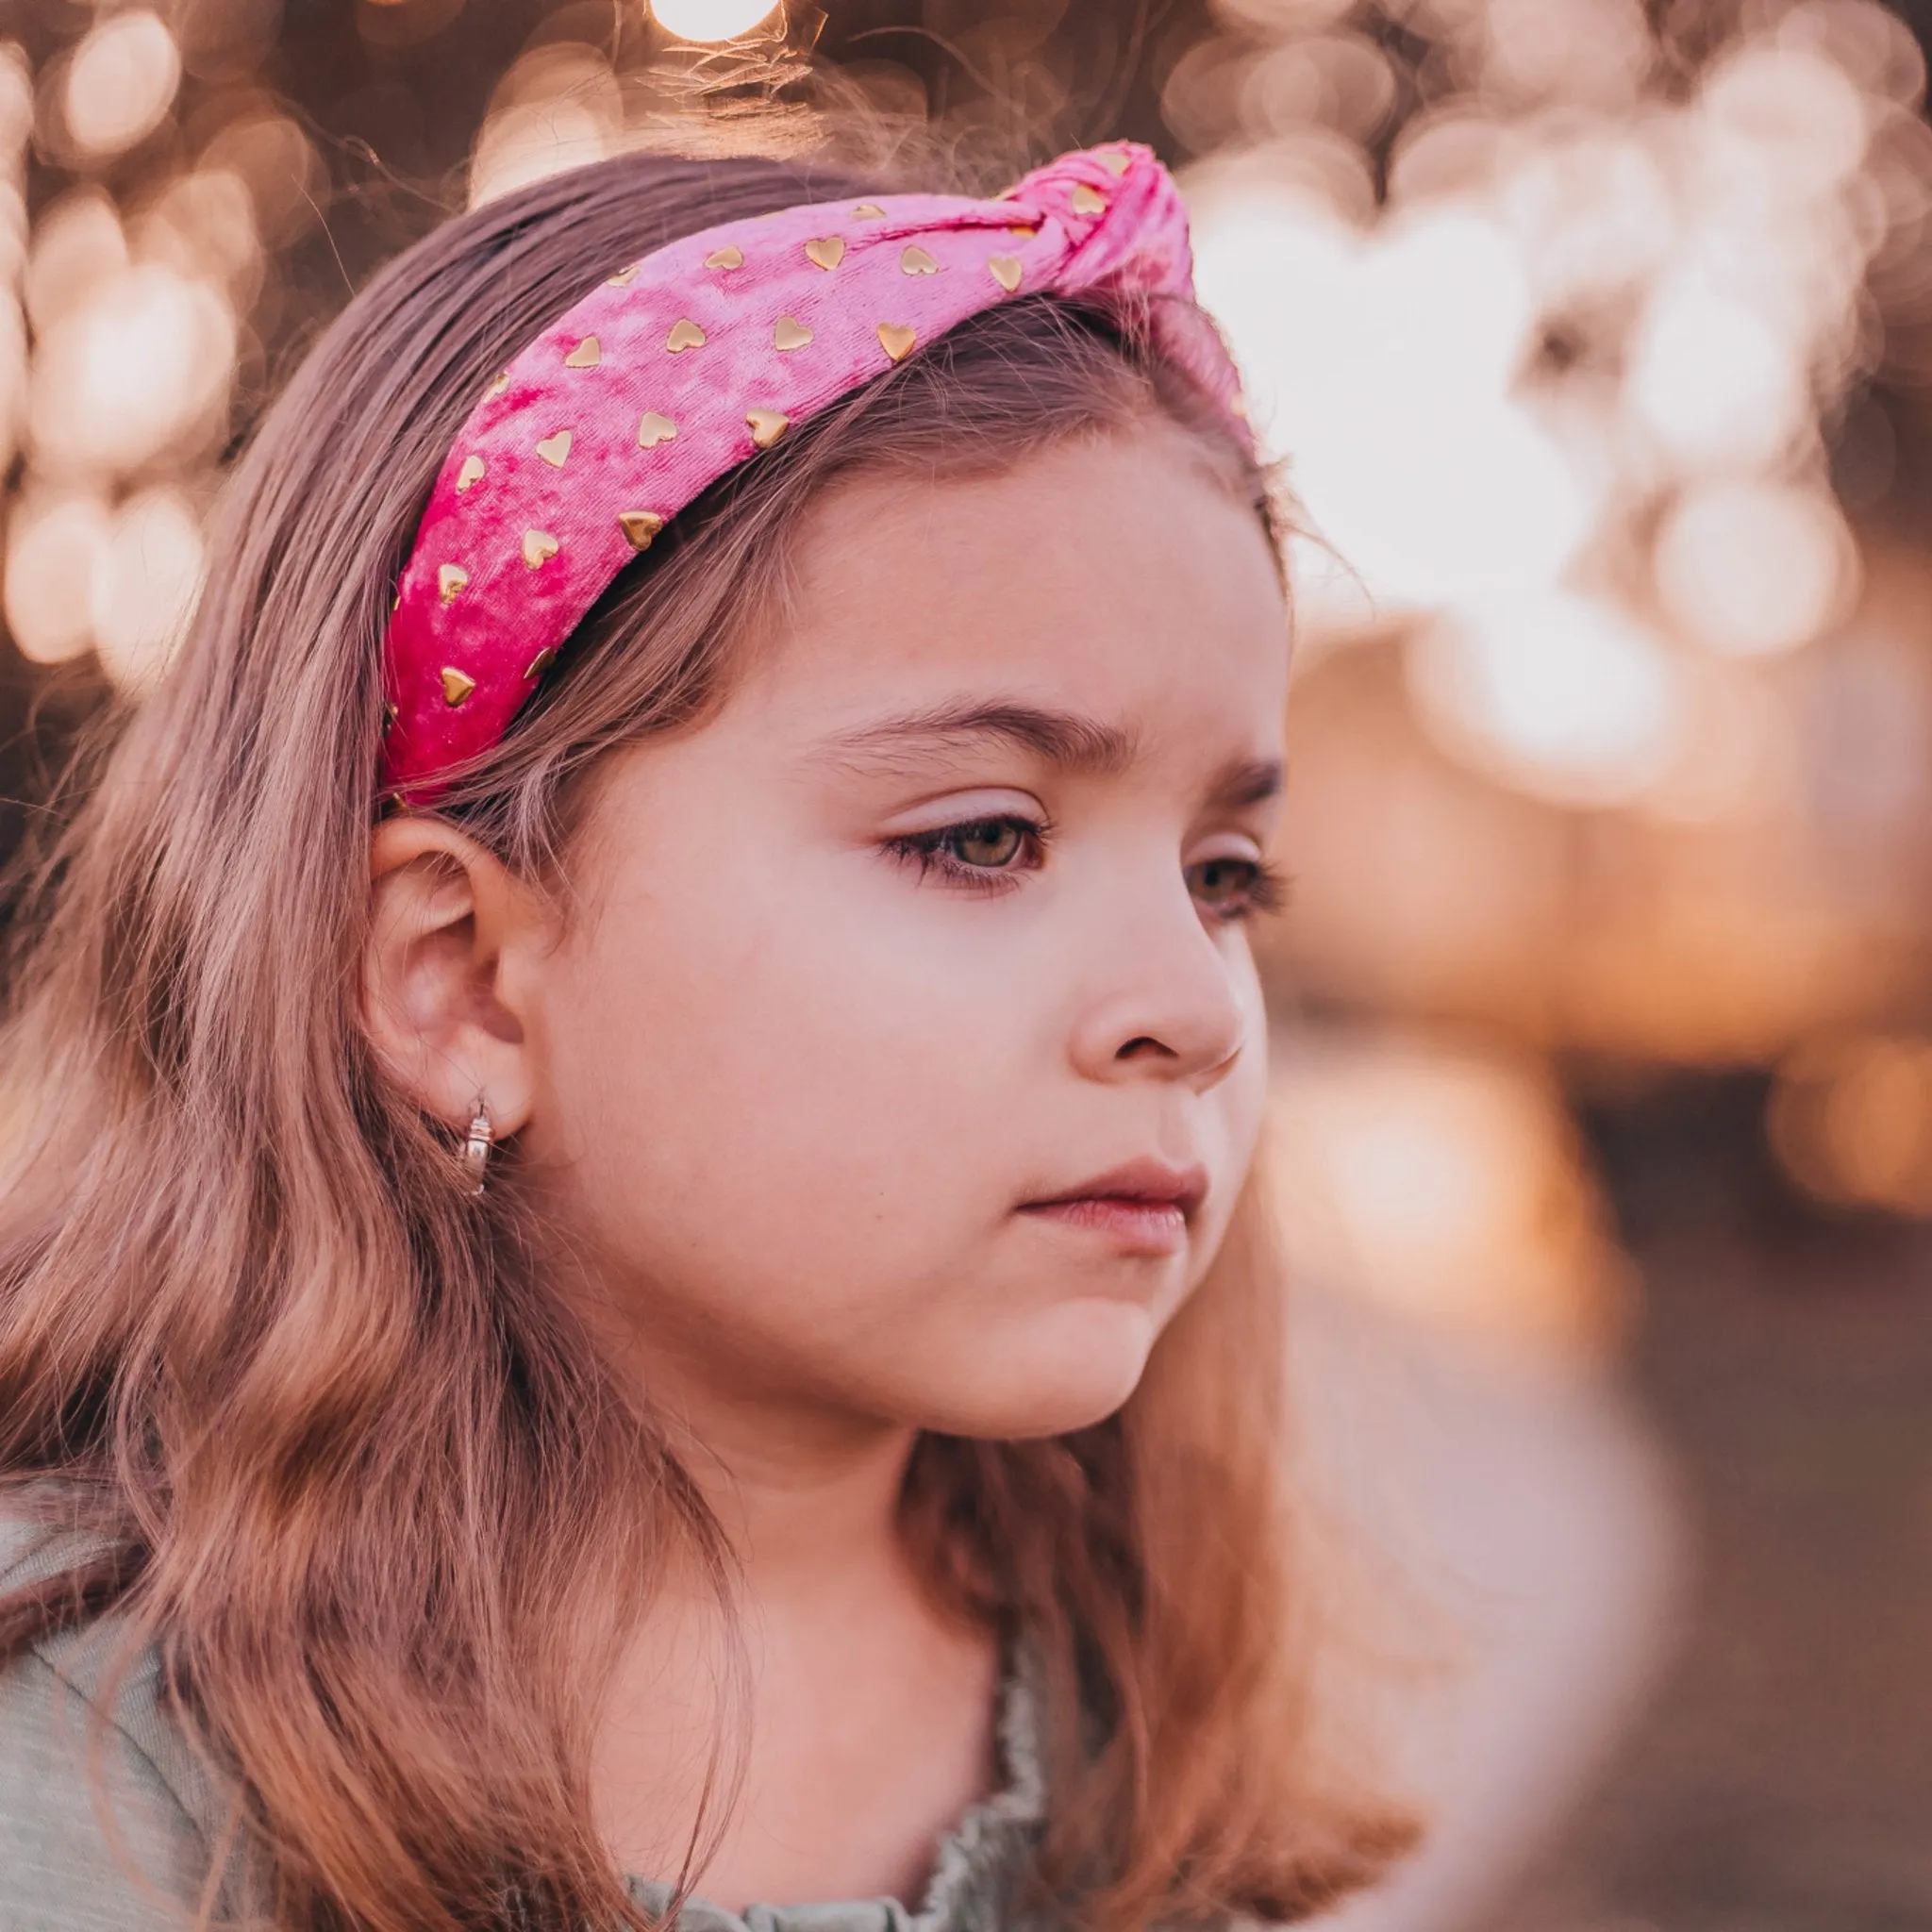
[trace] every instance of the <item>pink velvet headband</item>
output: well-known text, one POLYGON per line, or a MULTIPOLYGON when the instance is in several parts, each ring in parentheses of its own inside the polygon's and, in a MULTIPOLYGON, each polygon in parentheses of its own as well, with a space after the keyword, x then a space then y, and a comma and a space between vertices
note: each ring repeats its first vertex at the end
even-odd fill
POLYGON ((385 644, 384 789, 419 803, 436 794, 436 777, 497 742, 568 637, 619 571, 708 485, 840 397, 973 315, 1025 291, 1093 296, 1143 317, 1247 441, 1236 374, 1215 331, 1194 308, 1186 215, 1173 178, 1146 146, 1124 142, 1059 156, 994 200, 922 193, 801 206, 709 228, 669 244, 612 275, 541 334, 491 385, 443 462, 401 578, 385 644))

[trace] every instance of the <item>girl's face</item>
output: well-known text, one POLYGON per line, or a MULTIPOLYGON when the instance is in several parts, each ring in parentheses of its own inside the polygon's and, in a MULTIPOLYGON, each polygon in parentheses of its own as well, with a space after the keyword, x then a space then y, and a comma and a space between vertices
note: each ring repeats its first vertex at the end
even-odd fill
POLYGON ((639 1362, 667 1393, 995 1438, 1060 1432, 1105 1417, 1130 1394, 1153 1343, 1215 1254, 1254 1146, 1263 1096, 1265 1024, 1243 914, 1269 895, 1261 854, 1278 793, 1288 650, 1285 613, 1262 530, 1165 427, 1042 453, 996 478, 848 483, 815 506, 800 552, 796 618, 705 725, 619 757, 603 776, 573 872, 571 926, 543 964, 523 1021, 534 1084, 522 1142, 532 1186, 582 1241, 639 1362))

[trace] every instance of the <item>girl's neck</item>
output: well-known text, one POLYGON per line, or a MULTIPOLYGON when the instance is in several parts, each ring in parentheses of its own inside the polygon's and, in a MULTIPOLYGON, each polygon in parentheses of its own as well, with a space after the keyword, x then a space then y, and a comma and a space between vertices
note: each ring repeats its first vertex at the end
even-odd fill
POLYGON ((723 1732, 749 1744, 748 1781, 715 1857, 696 1882, 700 1894, 724 1907, 896 1894, 913 1903, 926 1880, 934 1840, 994 1781, 993 1708, 999 1659, 994 1636, 942 1612, 907 1559, 896 1527, 898 1499, 914 1430, 681 1379, 670 1387, 659 1364, 651 1397, 739 1558, 747 1680, 736 1685, 709 1589, 667 1581, 620 1671, 595 1777, 606 1833, 628 1868, 649 1876, 674 1876, 693 1822, 689 1795, 702 1785, 702 1743, 723 1732))
POLYGON ((678 1371, 660 1357, 646 1386, 653 1407, 670 1435, 672 1445, 725 1532, 754 1598, 817 1596, 855 1566, 874 1573, 898 1561, 897 1503, 916 1433, 913 1427, 759 1389, 719 1388, 708 1377, 678 1371))

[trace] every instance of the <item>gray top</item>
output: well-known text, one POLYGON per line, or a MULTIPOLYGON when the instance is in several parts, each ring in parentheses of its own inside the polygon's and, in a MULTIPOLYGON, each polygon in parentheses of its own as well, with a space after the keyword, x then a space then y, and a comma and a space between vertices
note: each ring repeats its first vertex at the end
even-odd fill
MULTIPOLYGON (((142 1651, 117 1685, 106 1680, 116 1644, 112 1615, 40 1642, 0 1671, 0 1932, 171 1932, 197 1911, 225 1809, 159 1696, 158 1658, 142 1651)), ((1033 1700, 1017 1674, 1003 1688, 998 1730, 1006 1784, 1000 1792, 971 1807, 940 1843, 933 1876, 916 1911, 892 1898, 779 1907, 751 1905, 741 1916, 692 1900, 677 1921, 681 1932, 994 1932, 1013 1924, 1006 1894, 1038 1835, 1044 1807, 1033 1700)), ((0 1593, 67 1569, 86 1546, 14 1513, 0 1513, 0 1593)), ((670 1887, 633 1876, 628 1887, 640 1905, 661 1911, 671 1900, 670 1887)))

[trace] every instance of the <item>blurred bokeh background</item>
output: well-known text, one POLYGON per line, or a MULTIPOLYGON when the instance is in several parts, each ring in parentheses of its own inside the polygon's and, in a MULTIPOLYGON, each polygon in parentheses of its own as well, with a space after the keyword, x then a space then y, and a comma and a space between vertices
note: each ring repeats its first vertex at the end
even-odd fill
POLYGON ((1445 1849, 1367 1924, 1527 1932, 1890 1932, 1932 1924, 1932 135, 1924 113, 1931 8, 1862 0, 0 0, 0 441, 5 466, 0 841, 11 847, 75 724, 160 670, 203 567, 202 525, 226 459, 306 343, 381 261, 454 209, 625 145, 797 151, 841 104, 941 148, 984 188, 1064 145, 1126 134, 1177 167, 1195 214, 1200 285, 1247 368, 1251 408, 1303 505, 1290 840, 1295 905, 1266 943, 1282 1045, 1273 1158, 1297 1270, 1341 1314, 1312 1352, 1311 1408, 1384 1441, 1460 1584, 1476 1687, 1417 1773, 1442 1798, 1445 1849))

